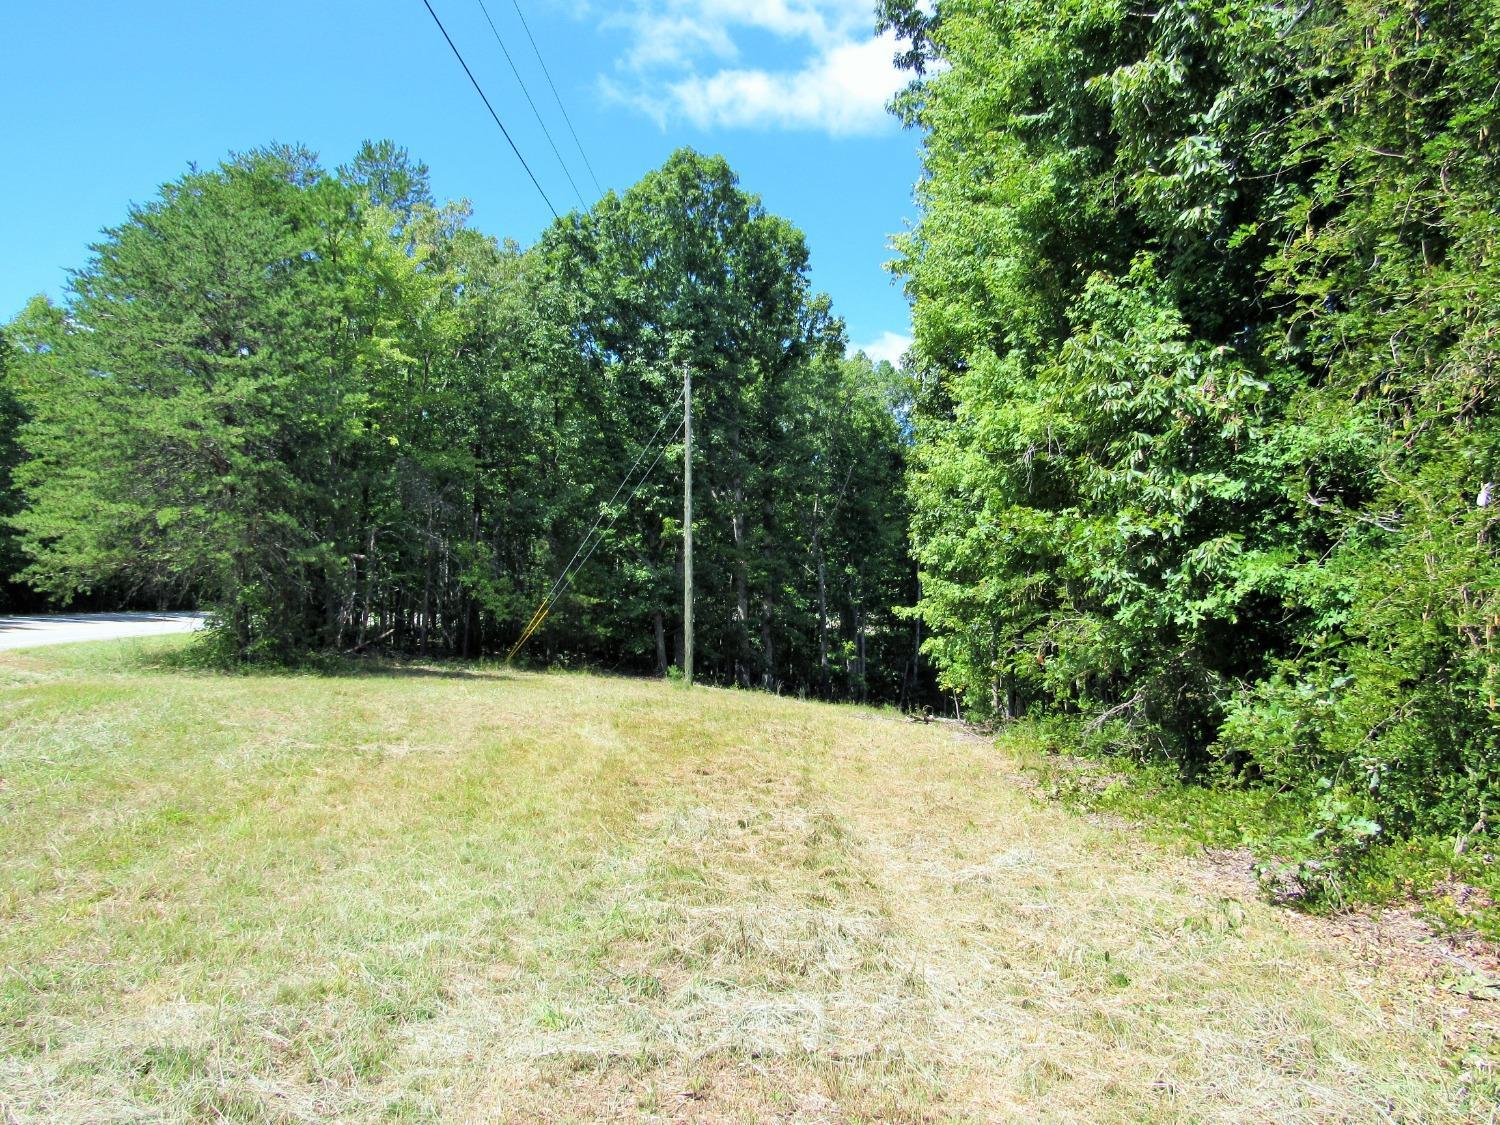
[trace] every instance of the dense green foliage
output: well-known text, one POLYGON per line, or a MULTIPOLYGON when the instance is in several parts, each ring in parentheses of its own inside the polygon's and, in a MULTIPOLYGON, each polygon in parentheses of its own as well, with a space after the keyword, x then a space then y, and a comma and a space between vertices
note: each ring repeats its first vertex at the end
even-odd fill
MULTIPOLYGON (((13 361, 13 348, 5 331, 0 331, 0 521, 14 516, 19 511, 19 499, 13 483, 13 476, 21 457, 19 431, 24 418, 18 385, 18 367, 13 361)), ((12 580, 24 566, 24 559, 15 530, 0 522, 0 610, 10 609, 19 602, 24 605, 25 590, 12 580)))
POLYGON ((1057 717, 1179 779, 1258 786, 1309 828, 1309 849, 1349 862, 1389 839, 1466 841, 1494 834, 1500 766, 1500 419, 1494 408, 1500 328, 1500 10, 1489 0, 1311 0, 1295 6, 1227 0, 882 0, 914 79, 895 109, 924 135, 923 220, 897 243, 917 334, 910 377, 844 353, 843 327, 809 285, 803 236, 741 189, 725 162, 683 150, 628 191, 559 220, 527 251, 471 230, 463 205, 436 205, 423 167, 386 141, 330 175, 299 149, 257 151, 172 183, 101 240, 62 307, 36 301, 0 339, 0 569, 26 551, 28 582, 61 600, 104 587, 214 604, 227 650, 250 656, 355 648, 474 654, 506 647, 592 526, 603 534, 533 643, 544 658, 664 673, 681 657, 681 464, 676 425, 684 369, 696 372, 699 670, 722 683, 911 702, 919 684, 917 641, 973 715, 1057 717))
POLYGON ((1500 475, 1496 353, 1500 329, 1500 171, 1493 133, 1500 110, 1500 10, 1486 0, 1391 5, 1363 0, 1313 0, 1297 5, 1177 0, 1148 5, 1116 0, 940 0, 931 11, 889 0, 881 16, 907 37, 915 80, 896 108, 926 132, 922 222, 899 247, 914 307, 919 385, 910 483, 928 648, 946 683, 982 711, 1074 714, 1121 746, 1192 775, 1266 783, 1336 810, 1321 838, 1347 855, 1380 836, 1487 831, 1500 773, 1500 568, 1495 503, 1480 505, 1481 490, 1500 475))
MULTIPOLYGON (((895 415, 896 373, 859 358, 843 361, 843 327, 807 286, 807 250, 801 234, 739 190, 725 162, 680 154, 619 199, 610 194, 591 211, 555 226, 540 247, 563 303, 588 402, 606 445, 628 453, 631 435, 647 434, 676 399, 685 364, 694 370, 696 416, 696 580, 702 599, 695 636, 701 658, 722 680, 774 688, 790 669, 796 682, 863 696, 872 676, 884 677, 882 695, 905 694, 903 664, 911 655, 910 630, 895 623, 891 607, 913 597, 901 482, 903 451, 895 415)), ((681 477, 666 473, 655 481, 613 556, 622 569, 606 589, 629 590, 652 611, 656 666, 666 668, 670 622, 680 591, 681 477)), ((619 608, 601 593, 597 619, 605 628, 619 608)), ((594 472, 596 479, 619 476, 619 456, 594 472)))
POLYGON ((680 624, 681 446, 672 443, 683 363, 698 372, 700 672, 720 680, 830 694, 898 696, 911 689, 911 626, 895 620, 891 607, 912 600, 895 372, 843 354, 843 327, 808 287, 803 236, 743 192, 725 162, 683 150, 630 191, 560 221, 527 253, 471 230, 463 205, 435 206, 422 165, 383 142, 331 175, 300 149, 260 150, 182 177, 103 236, 62 308, 37 300, 9 328, 28 415, 15 477, 26 506, 14 518, 31 560, 26 579, 62 601, 103 584, 213 605, 228 652, 281 659, 304 651, 375 648, 467 655, 508 648, 589 527, 602 516, 606 534, 533 644, 546 657, 665 672, 680 624), (613 488, 639 462, 651 473, 635 497, 613 488))

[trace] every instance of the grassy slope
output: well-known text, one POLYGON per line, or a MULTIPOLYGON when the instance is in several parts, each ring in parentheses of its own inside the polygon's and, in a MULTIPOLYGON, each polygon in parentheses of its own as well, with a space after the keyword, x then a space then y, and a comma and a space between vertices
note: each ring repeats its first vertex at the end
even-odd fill
POLYGON ((1215 849, 1250 848, 1275 887, 1277 873, 1296 872, 1301 860, 1322 863, 1321 880, 1310 885, 1281 876, 1281 890, 1312 890, 1302 901, 1320 913, 1348 906, 1416 905, 1425 919, 1459 939, 1471 934, 1492 946, 1500 943, 1500 864, 1485 843, 1466 839, 1458 850, 1452 837, 1431 836, 1371 841, 1371 848, 1342 865, 1330 864, 1327 845, 1313 834, 1322 832, 1338 842, 1339 814, 1320 818, 1317 803, 1266 787, 1199 784, 1183 780, 1174 768, 1162 762, 1140 762, 1110 750, 1101 733, 1078 739, 1077 727, 1022 722, 1006 730, 1005 741, 1045 793, 1079 812, 1126 818, 1160 843, 1215 849))
POLYGON ((45 650, 0 656, 0 1117, 78 1118, 599 1117, 973 1118, 1455 1118, 1488 1112, 1454 1060, 1464 1019, 1455 999, 1312 936, 1288 914, 1230 896, 1194 862, 1027 796, 1005 755, 948 727, 911 725, 872 711, 628 680, 415 669, 362 676, 221 676, 172 669, 170 640, 45 650))

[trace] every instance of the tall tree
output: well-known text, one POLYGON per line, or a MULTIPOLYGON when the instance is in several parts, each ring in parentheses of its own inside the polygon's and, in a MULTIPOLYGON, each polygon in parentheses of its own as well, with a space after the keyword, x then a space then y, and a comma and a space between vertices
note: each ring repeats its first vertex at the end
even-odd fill
POLYGON ((377 141, 365 140, 353 159, 338 169, 339 180, 359 188, 375 206, 387 208, 399 216, 402 222, 408 221, 419 207, 431 207, 436 204, 430 188, 428 165, 412 158, 407 150, 388 139, 377 141))
MULTIPOLYGON (((560 278, 577 347, 588 363, 594 410, 603 420, 601 482, 616 479, 629 463, 637 436, 651 432, 662 413, 674 410, 685 364, 694 369, 698 499, 698 653, 707 672, 747 685, 776 686, 785 676, 783 641, 789 626, 790 546, 798 537, 787 506, 804 483, 808 465, 795 454, 806 422, 805 396, 817 388, 806 373, 831 368, 842 348, 842 328, 807 282, 807 251, 801 234, 742 190, 724 159, 682 150, 622 196, 608 195, 588 213, 567 217, 549 232, 542 247, 560 278)), ((667 634, 680 628, 676 608, 678 530, 674 522, 680 478, 664 476, 651 484, 628 537, 602 566, 628 565, 636 576, 632 583, 611 582, 616 590, 636 588, 638 601, 613 601, 601 619, 625 613, 654 623, 649 642, 658 663, 666 662, 667 634)))
POLYGON ((40 304, 15 325, 30 417, 18 479, 28 506, 19 514, 32 580, 62 599, 105 584, 159 597, 196 598, 217 609, 218 635, 240 656, 288 657, 307 650, 387 648, 429 654, 493 652, 523 633, 535 605, 591 527, 603 534, 535 644, 542 657, 663 671, 678 645, 680 448, 673 446, 683 366, 697 371, 703 671, 726 681, 840 694, 897 694, 909 679, 880 665, 907 629, 889 611, 910 596, 899 491, 903 441, 893 412, 894 372, 841 361, 842 328, 807 284, 803 236, 744 193, 724 161, 683 151, 631 190, 560 222, 528 253, 473 231, 465 204, 433 205, 422 165, 383 141, 330 177, 301 149, 259 150, 175 182, 105 235, 62 309, 40 304), (610 495, 634 464, 641 488, 610 495))
POLYGON ((1178 0, 1154 6, 1097 2, 942 0, 931 9, 889 0, 881 18, 906 38, 915 79, 897 110, 926 129, 922 223, 900 246, 914 308, 919 383, 911 480, 928 645, 947 683, 980 709, 1084 711, 1139 752, 1166 754, 1189 772, 1215 768, 1298 787, 1334 777, 1392 826, 1473 824, 1500 763, 1494 698, 1494 545, 1479 490, 1495 474, 1490 406, 1494 381, 1495 17, 1492 6, 1459 0, 1416 8, 1327 0, 1290 8, 1178 0))
POLYGON ((25 601, 25 592, 18 582, 19 573, 24 568, 24 556, 19 545, 16 532, 9 522, 21 510, 20 498, 13 478, 22 456, 19 431, 25 417, 18 386, 21 370, 20 361, 7 333, 0 331, 0 608, 10 608, 25 601))

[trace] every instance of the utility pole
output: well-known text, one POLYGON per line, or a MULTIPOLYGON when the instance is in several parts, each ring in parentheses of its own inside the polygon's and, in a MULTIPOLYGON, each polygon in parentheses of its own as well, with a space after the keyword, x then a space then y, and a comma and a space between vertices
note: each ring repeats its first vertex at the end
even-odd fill
POLYGON ((684 445, 683 600, 684 643, 683 647, 684 681, 690 687, 693 681, 694 598, 693 593, 693 513, 692 484, 692 393, 691 364, 684 364, 684 421, 683 425, 684 445))

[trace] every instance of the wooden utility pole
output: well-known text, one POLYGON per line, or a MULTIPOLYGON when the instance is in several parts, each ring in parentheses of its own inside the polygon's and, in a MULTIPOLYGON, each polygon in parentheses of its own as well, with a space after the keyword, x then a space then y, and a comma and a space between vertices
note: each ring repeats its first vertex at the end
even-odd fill
POLYGON ((694 631, 693 562, 692 436, 692 393, 691 364, 684 364, 684 491, 683 558, 683 620, 684 624, 683 663, 684 683, 692 686, 694 661, 693 644, 694 631))

